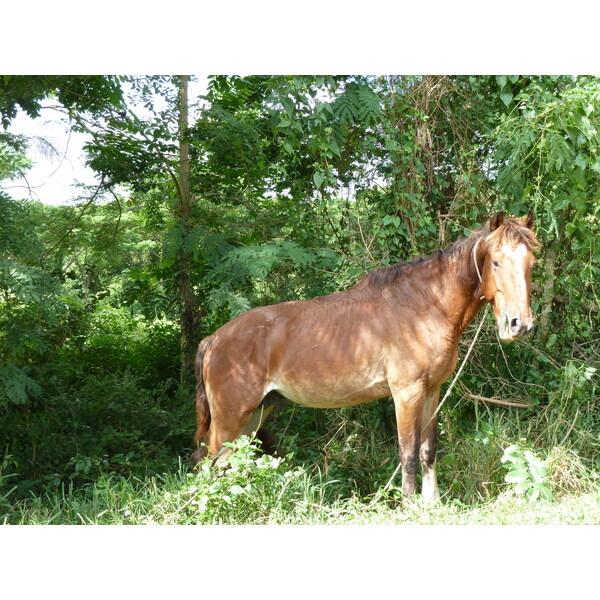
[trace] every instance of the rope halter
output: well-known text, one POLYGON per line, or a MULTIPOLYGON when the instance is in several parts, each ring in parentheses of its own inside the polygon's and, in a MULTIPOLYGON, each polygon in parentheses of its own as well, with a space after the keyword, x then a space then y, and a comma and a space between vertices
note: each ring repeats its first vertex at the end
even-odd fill
MULTIPOLYGON (((481 286, 483 282, 482 280, 482 276, 478 266, 477 259, 477 248, 479 244, 483 238, 483 236, 476 241, 476 242, 473 248, 473 259, 475 267, 480 284, 481 286)), ((481 300, 485 299, 485 295, 481 295, 480 300, 481 300)))

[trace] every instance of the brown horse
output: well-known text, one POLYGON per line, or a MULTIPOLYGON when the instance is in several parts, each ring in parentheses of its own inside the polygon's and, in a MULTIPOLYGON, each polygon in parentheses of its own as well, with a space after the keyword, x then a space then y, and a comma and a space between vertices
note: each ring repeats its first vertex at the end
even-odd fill
POLYGON ((255 308, 233 319, 199 344, 196 363, 197 386, 196 399, 197 426, 195 464, 205 455, 223 456, 223 443, 258 430, 278 402, 286 400, 310 407, 327 408, 352 406, 392 395, 395 406, 404 494, 414 494, 419 458, 422 466, 422 495, 427 501, 439 500, 435 466, 437 418, 431 418, 438 404, 440 388, 457 365, 459 340, 466 328, 486 302, 491 302, 500 339, 509 342, 523 337, 534 329, 529 299, 532 268, 535 261, 532 252, 540 246, 533 232, 533 216, 530 212, 525 219, 504 218, 501 211, 492 218, 489 227, 481 229, 435 256, 369 272, 353 288, 327 296, 255 308))

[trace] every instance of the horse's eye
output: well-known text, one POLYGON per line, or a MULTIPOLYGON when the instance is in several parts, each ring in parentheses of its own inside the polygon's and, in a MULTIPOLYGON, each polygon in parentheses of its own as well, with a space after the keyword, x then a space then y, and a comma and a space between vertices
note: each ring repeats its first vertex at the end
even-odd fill
POLYGON ((497 260, 492 260, 492 263, 494 267, 499 268, 500 266, 500 265, 497 260))

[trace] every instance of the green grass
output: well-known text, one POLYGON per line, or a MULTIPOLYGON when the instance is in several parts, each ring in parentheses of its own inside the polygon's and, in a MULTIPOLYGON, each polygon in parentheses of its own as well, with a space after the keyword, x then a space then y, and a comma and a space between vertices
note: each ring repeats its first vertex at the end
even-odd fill
POLYGON ((251 440, 242 440, 228 467, 218 476, 206 465, 197 476, 182 465, 176 472, 142 479, 113 474, 103 475, 95 482, 81 488, 65 488, 11 503, 10 490, 0 491, 0 522, 7 524, 211 524, 275 524, 354 525, 417 524, 445 525, 600 524, 600 484, 594 476, 579 480, 580 486, 562 489, 554 483, 554 500, 529 503, 514 492, 514 487, 506 483, 500 493, 483 501, 465 504, 447 493, 439 506, 426 506, 420 499, 406 500, 395 486, 387 492, 364 497, 348 490, 347 482, 326 479, 318 472, 310 472, 304 467, 292 466, 289 460, 257 455, 251 440))
MULTIPOLYGON (((112 499, 95 494, 72 493, 52 498, 36 498, 18 504, 2 515, 3 524, 30 524, 37 525, 60 524, 99 524, 103 525, 156 524, 198 524, 333 525, 374 525, 411 524, 434 525, 527 525, 600 524, 600 489, 593 493, 564 497, 555 501, 529 504, 521 500, 503 498, 471 506, 463 506, 457 503, 443 504, 433 507, 427 506, 419 501, 391 503, 383 501, 374 506, 353 498, 322 504, 300 500, 294 509, 284 510, 275 508, 256 512, 248 518, 230 519, 216 513, 210 518, 194 518, 194 510, 197 506, 190 503, 193 495, 180 492, 167 492, 153 481, 139 485, 137 489, 138 496, 111 492, 112 499), (169 493, 175 502, 168 503, 169 493)), ((135 481, 131 487, 136 490, 135 481)))

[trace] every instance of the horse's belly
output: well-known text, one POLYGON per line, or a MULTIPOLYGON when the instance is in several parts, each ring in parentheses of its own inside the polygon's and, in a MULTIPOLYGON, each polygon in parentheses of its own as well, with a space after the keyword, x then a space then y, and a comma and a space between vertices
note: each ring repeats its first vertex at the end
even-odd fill
POLYGON ((339 408, 369 402, 390 395, 390 391, 386 378, 379 375, 368 377, 356 374, 350 374, 343 377, 337 377, 335 381, 319 378, 306 378, 302 381, 281 381, 274 384, 273 388, 289 400, 305 406, 319 408, 339 408))

